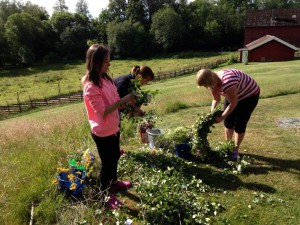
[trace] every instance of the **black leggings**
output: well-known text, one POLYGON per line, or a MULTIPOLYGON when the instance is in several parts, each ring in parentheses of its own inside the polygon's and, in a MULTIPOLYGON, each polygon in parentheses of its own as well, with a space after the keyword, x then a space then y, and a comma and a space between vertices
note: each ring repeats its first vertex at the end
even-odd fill
MULTIPOLYGON (((224 122, 224 126, 229 129, 234 129, 236 133, 245 133, 247 124, 250 118, 253 111, 257 105, 259 97, 259 93, 257 95, 246 98, 238 102, 238 103, 235 109, 225 118, 224 122)), ((229 102, 226 98, 224 104, 224 110, 229 104, 229 102)))
POLYGON ((110 186, 112 182, 117 180, 117 171, 118 161, 120 157, 120 131, 115 134, 110 136, 104 137, 99 137, 91 133, 92 137, 96 144, 101 161, 100 178, 100 187, 102 191, 103 191, 107 190, 110 186))

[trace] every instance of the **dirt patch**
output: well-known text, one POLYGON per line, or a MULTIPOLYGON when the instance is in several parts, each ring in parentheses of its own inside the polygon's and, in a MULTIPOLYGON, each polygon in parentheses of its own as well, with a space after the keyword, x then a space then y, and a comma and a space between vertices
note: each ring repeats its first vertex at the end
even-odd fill
POLYGON ((278 127, 283 128, 300 128, 300 118, 280 118, 277 122, 278 127))

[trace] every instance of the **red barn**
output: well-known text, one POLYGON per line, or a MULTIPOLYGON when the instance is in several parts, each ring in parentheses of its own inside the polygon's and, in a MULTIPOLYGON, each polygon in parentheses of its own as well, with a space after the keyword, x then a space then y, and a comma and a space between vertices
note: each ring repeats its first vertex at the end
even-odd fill
POLYGON ((239 49, 240 53, 240 62, 254 62, 252 61, 261 62, 280 61, 284 61, 293 60, 294 58, 295 53, 298 49, 298 48, 288 43, 277 37, 269 35, 260 38, 246 45, 245 48, 239 49))
POLYGON ((266 35, 272 35, 277 37, 297 47, 300 47, 300 8, 293 8, 289 9, 272 9, 251 11, 247 11, 245 20, 244 37, 244 45, 252 42, 266 35))

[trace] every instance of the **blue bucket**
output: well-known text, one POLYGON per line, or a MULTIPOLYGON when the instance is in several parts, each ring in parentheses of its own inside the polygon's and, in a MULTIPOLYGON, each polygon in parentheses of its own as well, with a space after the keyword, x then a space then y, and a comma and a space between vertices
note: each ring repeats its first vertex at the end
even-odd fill
POLYGON ((191 154, 191 145, 187 143, 184 143, 180 144, 175 144, 174 146, 176 155, 184 159, 190 159, 192 155, 191 154))
POLYGON ((64 191, 69 194, 75 197, 77 197, 81 195, 85 187, 86 173, 84 170, 79 170, 75 169, 73 173, 75 177, 75 181, 72 182, 68 180, 67 175, 69 175, 65 172, 63 172, 59 173, 57 178, 59 183, 59 187, 61 191, 64 191), (72 183, 75 183, 76 185, 76 189, 74 190, 70 190, 72 183), (77 174, 76 172, 81 172, 81 174, 77 174))

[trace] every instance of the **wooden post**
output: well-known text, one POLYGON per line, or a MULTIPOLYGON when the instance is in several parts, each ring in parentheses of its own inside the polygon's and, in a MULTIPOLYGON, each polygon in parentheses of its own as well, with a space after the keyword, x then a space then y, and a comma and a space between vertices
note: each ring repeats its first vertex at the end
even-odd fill
POLYGON ((10 114, 10 108, 8 102, 6 101, 9 114, 10 114))
POLYGON ((71 100, 71 93, 69 89, 69 102, 73 102, 71 100))
POLYGON ((34 108, 32 100, 30 96, 29 97, 29 98, 32 110, 34 108))
POLYGON ((21 103, 20 105, 19 95, 17 91, 17 100, 19 107, 20 112, 22 112, 21 103))
POLYGON ((58 80, 58 94, 62 93, 61 92, 60 86, 60 82, 58 80))

